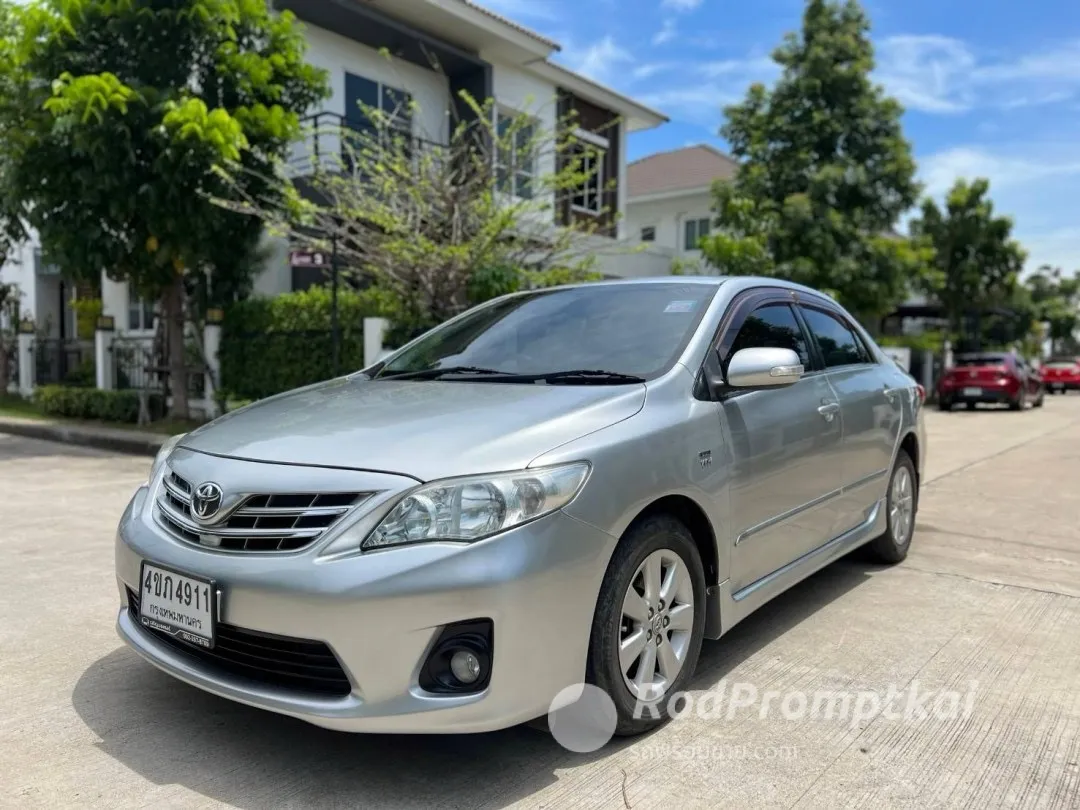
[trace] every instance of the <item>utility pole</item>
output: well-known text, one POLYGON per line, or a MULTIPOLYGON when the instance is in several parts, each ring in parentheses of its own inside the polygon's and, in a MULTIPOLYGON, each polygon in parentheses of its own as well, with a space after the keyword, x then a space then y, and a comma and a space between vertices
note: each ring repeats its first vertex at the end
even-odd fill
POLYGON ((331 307, 332 355, 332 373, 334 377, 339 376, 340 342, 340 336, 338 302, 339 277, 338 268, 338 240, 336 230, 332 238, 331 267, 331 290, 332 294, 331 307))

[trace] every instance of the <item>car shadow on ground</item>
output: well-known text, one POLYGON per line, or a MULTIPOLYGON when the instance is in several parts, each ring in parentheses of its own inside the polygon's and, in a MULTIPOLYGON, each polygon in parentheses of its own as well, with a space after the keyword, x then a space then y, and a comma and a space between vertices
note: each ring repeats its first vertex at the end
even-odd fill
MULTIPOLYGON (((299 806, 378 806, 501 807, 536 793, 557 780, 556 771, 607 756, 636 742, 618 739, 591 756, 566 752, 549 734, 528 725, 486 734, 452 736, 351 735, 324 730, 298 721, 220 699, 166 676, 122 646, 89 666, 74 688, 73 705, 79 716, 98 737, 101 750, 156 786, 181 785, 212 800, 248 809, 294 803, 299 806)), ((692 688, 707 689, 752 655, 836 599, 867 581, 875 567, 849 556, 798 585, 744 621, 720 641, 706 642, 692 688)))

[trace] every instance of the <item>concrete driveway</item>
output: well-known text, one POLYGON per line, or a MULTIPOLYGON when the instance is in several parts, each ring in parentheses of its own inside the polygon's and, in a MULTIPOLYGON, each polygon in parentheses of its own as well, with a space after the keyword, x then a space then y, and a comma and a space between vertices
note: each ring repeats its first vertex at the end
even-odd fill
POLYGON ((862 718, 789 717, 753 706, 717 718, 688 715, 644 739, 614 742, 594 755, 572 755, 545 734, 528 727, 460 738, 343 736, 214 698, 162 675, 121 646, 113 631, 117 600, 112 572, 112 530, 125 502, 146 472, 147 461, 0 435, 0 616, 0 807, 194 807, 612 807, 1080 807, 1080 396, 1048 398, 1043 410, 929 413, 931 447, 915 545, 906 564, 882 569, 851 558, 831 566, 760 611, 719 642, 707 642, 694 685, 695 696, 740 684, 781 693, 951 691, 963 696, 966 711, 862 718))

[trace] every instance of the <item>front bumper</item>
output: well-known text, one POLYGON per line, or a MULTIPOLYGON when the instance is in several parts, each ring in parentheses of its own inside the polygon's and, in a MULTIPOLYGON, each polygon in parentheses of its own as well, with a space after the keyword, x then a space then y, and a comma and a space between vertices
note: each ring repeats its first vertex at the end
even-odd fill
POLYGON ((332 560, 318 557, 318 549, 292 554, 235 554, 194 546, 162 533, 144 507, 148 489, 138 491, 123 516, 116 539, 116 570, 122 604, 116 624, 120 637, 147 661, 183 681, 220 696, 338 730, 363 732, 440 733, 478 732, 504 728, 545 714, 558 691, 583 679, 595 603, 606 565, 617 540, 561 511, 473 545, 427 544, 332 560), (143 559, 216 580, 220 593, 219 621, 246 630, 324 642, 338 658, 352 687, 343 697, 313 695, 271 685, 226 672, 143 629, 127 608, 127 588, 137 591, 143 559), (489 618, 494 626, 492 677, 484 691, 470 695, 434 695, 419 687, 419 672, 441 628, 450 622, 489 618))

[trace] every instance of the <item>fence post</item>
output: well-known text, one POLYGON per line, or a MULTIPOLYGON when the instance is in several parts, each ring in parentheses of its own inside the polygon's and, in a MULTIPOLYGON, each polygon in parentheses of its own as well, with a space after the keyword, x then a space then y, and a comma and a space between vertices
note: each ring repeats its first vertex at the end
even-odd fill
POLYGON ((364 355, 364 363, 365 367, 373 365, 380 360, 383 354, 383 338, 389 326, 389 322, 386 318, 366 317, 363 321, 364 355))
POLYGON ((25 322, 20 325, 20 330, 17 336, 18 368, 18 389, 21 396, 28 397, 32 395, 35 385, 34 338, 33 327, 32 323, 25 322))
POLYGON ((209 310, 203 333, 203 346, 207 366, 204 392, 207 418, 215 418, 220 414, 218 385, 221 379, 219 353, 222 329, 220 310, 209 310))
POLYGON ((98 389, 107 390, 113 389, 116 377, 114 368, 115 360, 112 349, 115 335, 115 322, 113 316, 103 316, 98 317, 95 331, 94 352, 96 376, 95 384, 98 389))

